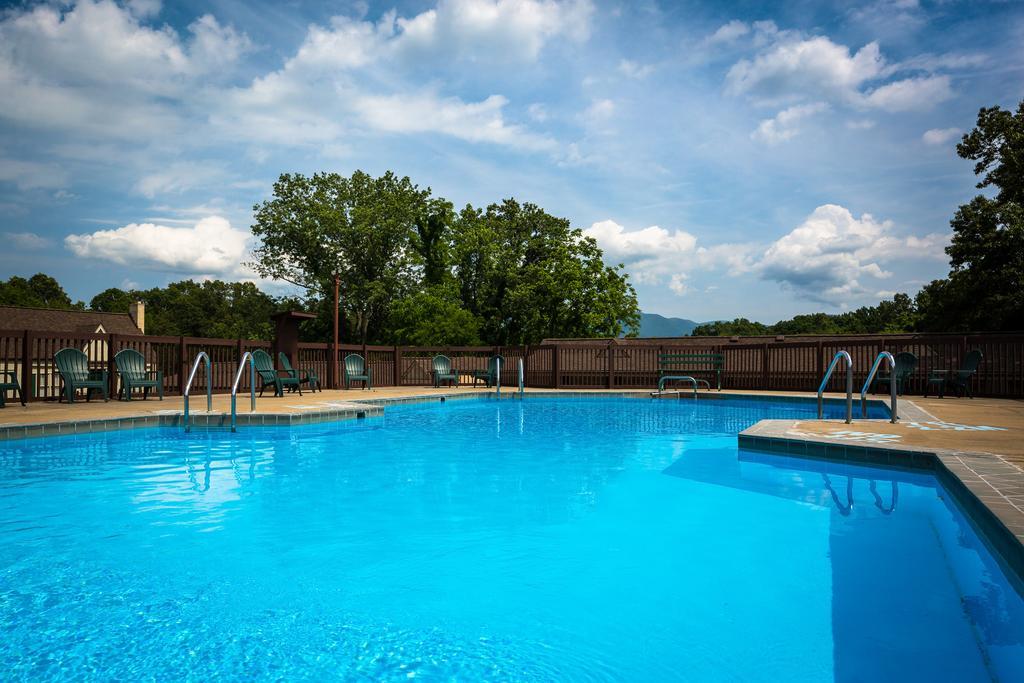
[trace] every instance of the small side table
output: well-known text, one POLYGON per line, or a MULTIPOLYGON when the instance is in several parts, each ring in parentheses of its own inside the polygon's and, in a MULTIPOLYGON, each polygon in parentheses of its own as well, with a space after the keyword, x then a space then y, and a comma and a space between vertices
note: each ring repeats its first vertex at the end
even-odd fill
POLYGON ((926 383, 924 397, 927 398, 931 392, 932 386, 938 385, 938 396, 940 399, 944 397, 944 391, 948 383, 949 369, 932 369, 929 373, 926 383))

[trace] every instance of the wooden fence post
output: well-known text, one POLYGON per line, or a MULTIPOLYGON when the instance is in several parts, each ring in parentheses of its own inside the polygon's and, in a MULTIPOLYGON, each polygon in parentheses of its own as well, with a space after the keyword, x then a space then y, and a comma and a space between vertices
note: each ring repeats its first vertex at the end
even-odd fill
MULTIPOLYGON (((825 360, 823 354, 823 342, 818 339, 816 346, 816 381, 820 383, 822 377, 823 377, 825 369, 825 360)), ((817 388, 812 386, 812 389, 817 388)))
POLYGON ((556 390, 561 388, 561 381, 559 365, 559 352, 560 348, 558 344, 554 344, 552 347, 552 368, 553 378, 552 385, 556 390))
POLYGON ((32 373, 33 355, 32 350, 33 338, 32 334, 28 329, 23 332, 22 351, 21 384, 23 395, 26 401, 36 398, 36 393, 35 388, 32 383, 32 373))
POLYGON ((762 347, 762 376, 760 390, 767 390, 769 385, 769 343, 764 343, 762 347))
POLYGON ((185 341, 185 337, 181 336, 179 339, 179 393, 183 395, 185 392, 185 387, 187 380, 188 365, 187 348, 185 341))
POLYGON ((116 334, 109 334, 107 344, 107 361, 108 383, 108 396, 111 397, 115 396, 116 386, 116 365, 114 359, 116 352, 116 334))
POLYGON ((396 345, 393 352, 393 385, 396 387, 400 386, 401 376, 401 371, 402 353, 400 348, 396 345))
POLYGON ((615 356, 615 343, 614 339, 609 341, 607 352, 608 355, 607 360, 607 388, 610 389, 614 388, 615 356))

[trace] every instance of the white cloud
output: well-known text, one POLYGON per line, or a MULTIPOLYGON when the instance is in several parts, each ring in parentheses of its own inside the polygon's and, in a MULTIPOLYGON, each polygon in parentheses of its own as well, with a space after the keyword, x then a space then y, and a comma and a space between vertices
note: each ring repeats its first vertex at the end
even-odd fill
POLYGON ((671 291, 678 296, 685 296, 690 290, 690 286, 685 282, 688 278, 687 274, 677 273, 671 276, 668 287, 671 291))
POLYGON ((830 204, 817 207, 799 226, 770 245, 757 265, 761 277, 778 282, 805 298, 827 304, 838 305, 869 294, 876 289, 864 280, 883 280, 892 275, 881 266, 888 261, 909 258, 941 258, 942 249, 948 242, 948 235, 932 234, 921 237, 896 235, 892 221, 877 221, 868 213, 856 219, 849 210, 841 206, 830 204))
POLYGON ((780 33, 772 37, 769 47, 750 59, 741 59, 730 68, 725 79, 726 92, 733 95, 746 95, 766 104, 811 99, 833 102, 864 109, 880 109, 892 112, 929 109, 953 96, 950 78, 946 75, 927 74, 881 83, 902 71, 927 69, 950 68, 974 63, 970 60, 937 57, 900 64, 888 64, 876 42, 867 43, 856 52, 823 36, 801 39, 787 33, 780 33))
POLYGON ((863 101, 865 105, 891 112, 927 110, 944 101, 951 99, 953 95, 949 76, 933 76, 909 78, 881 86, 867 94, 863 101))
POLYGON ((954 139, 962 134, 961 130, 957 128, 946 128, 942 129, 932 129, 928 130, 922 135, 922 139, 925 144, 932 145, 943 145, 954 139))
POLYGON ((649 64, 642 64, 629 60, 624 59, 620 61, 618 68, 619 72, 630 78, 637 79, 643 79, 650 75, 654 70, 654 66, 649 64))
POLYGON ((877 122, 871 119, 856 119, 854 120, 848 120, 845 124, 846 127, 851 130, 869 130, 875 127, 877 122))
POLYGON ((799 133, 798 125, 802 120, 829 109, 829 105, 823 101, 809 104, 792 106, 781 111, 773 118, 762 120, 756 130, 750 134, 752 139, 772 145, 791 139, 799 133))
POLYGON ((235 277, 251 275, 242 265, 250 252, 248 231, 233 228, 227 220, 219 216, 207 216, 189 227, 173 227, 149 223, 132 223, 119 228, 67 236, 64 241, 67 248, 78 257, 102 260, 124 265, 192 274, 235 277))
POLYGON ((52 240, 49 239, 32 232, 2 232, 3 240, 18 248, 28 250, 38 250, 46 248, 52 245, 52 240))
POLYGON ((738 20, 733 20, 718 28, 714 33, 704 39, 703 43, 708 46, 720 44, 731 43, 751 32, 751 27, 745 22, 738 20))
POLYGON ((670 231, 655 225, 638 230, 628 231, 621 225, 611 220, 596 222, 584 230, 584 234, 595 239, 604 252, 606 261, 610 263, 623 263, 634 279, 639 283, 654 284, 662 282, 664 278, 681 274, 684 267, 691 265, 696 253, 697 237, 683 230, 670 231))

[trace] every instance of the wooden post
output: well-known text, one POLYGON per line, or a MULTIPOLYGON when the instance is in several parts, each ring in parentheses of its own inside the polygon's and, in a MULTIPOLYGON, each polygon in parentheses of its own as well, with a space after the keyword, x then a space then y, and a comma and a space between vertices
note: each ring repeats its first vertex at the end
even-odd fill
POLYGON ((116 346, 116 334, 109 334, 107 342, 107 351, 108 397, 114 397, 116 389, 116 365, 114 359, 116 346))
POLYGON ((402 353, 400 349, 396 344, 393 351, 393 385, 396 387, 400 386, 401 372, 401 367, 400 369, 402 353))
POLYGON ((187 354, 187 347, 185 341, 185 336, 180 336, 179 341, 179 394, 183 395, 185 391, 185 387, 187 380, 187 374, 189 370, 187 354))
POLYGON ((552 346, 552 361, 553 383, 553 388, 557 389, 561 389, 561 380, 559 364, 560 347, 557 343, 552 346))
MULTIPOLYGON (((815 382, 820 383, 822 377, 823 377, 825 369, 825 360, 823 354, 823 342, 819 339, 816 344, 816 375, 815 382)), ((812 390, 817 388, 812 386, 812 390)))
POLYGON ((21 387, 23 392, 22 396, 25 401, 36 398, 34 388, 32 384, 32 373, 33 355, 32 351, 33 335, 29 330, 25 330, 23 336, 22 347, 21 387))
POLYGON ((524 388, 528 383, 527 379, 529 376, 529 360, 530 356, 529 345, 525 345, 522 350, 523 366, 523 372, 524 388))
POLYGON ((607 360, 607 388, 610 389, 614 388, 615 356, 615 342, 613 338, 609 342, 607 351, 608 355, 607 360))
POLYGON ((761 390, 767 390, 769 383, 769 347, 768 343, 764 343, 762 347, 762 373, 761 390))

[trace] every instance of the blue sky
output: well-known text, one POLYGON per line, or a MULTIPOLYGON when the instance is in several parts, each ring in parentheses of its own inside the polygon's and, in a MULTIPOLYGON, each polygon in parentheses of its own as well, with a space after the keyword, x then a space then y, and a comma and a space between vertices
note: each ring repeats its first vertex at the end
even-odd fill
POLYGON ((509 196, 539 204, 597 238, 610 261, 626 263, 645 311, 702 320, 742 316, 769 322, 801 312, 858 307, 947 274, 948 218, 974 192, 971 163, 956 158, 954 144, 984 106, 1013 107, 1024 95, 1024 7, 1020 2, 877 0, 865 2, 618 3, 595 0, 452 0, 406 3, 88 1, 9 4, 0 17, 0 277, 48 272, 83 300, 109 286, 152 286, 187 277, 252 278, 246 268, 252 205, 266 198, 280 172, 394 170, 456 203, 482 206, 509 196))

